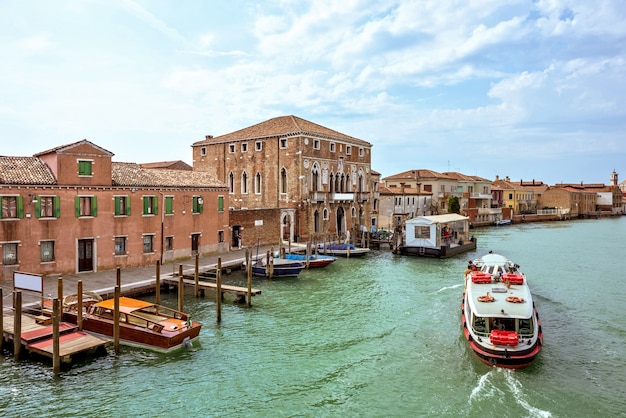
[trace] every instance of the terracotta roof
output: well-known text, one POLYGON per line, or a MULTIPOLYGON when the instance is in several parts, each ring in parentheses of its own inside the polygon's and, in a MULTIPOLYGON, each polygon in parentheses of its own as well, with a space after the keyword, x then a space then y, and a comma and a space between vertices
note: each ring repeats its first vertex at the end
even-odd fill
POLYGON ((515 190, 517 188, 511 182, 504 180, 500 179, 492 182, 492 190, 495 189, 511 190, 515 190))
POLYGON ((142 163, 139 165, 143 168, 152 169, 164 169, 187 170, 192 170, 193 168, 188 164, 181 160, 176 160, 174 161, 167 161, 147 163, 142 163))
POLYGON ((226 188, 226 185, 205 172, 181 170, 159 169, 152 169, 142 168, 139 164, 133 163, 128 163, 112 162, 112 182, 114 186, 155 187, 182 187, 205 188, 226 188))
POLYGON ((43 185, 53 185, 57 184, 56 179, 49 167, 38 158, 34 157, 16 157, 0 156, 0 184, 7 184, 43 185))
POLYGON ((68 144, 58 146, 54 148, 35 154, 34 156, 39 156, 52 153, 62 153, 76 147, 84 145, 88 145, 100 151, 111 156, 115 155, 113 153, 85 139, 83 140, 68 144))
POLYGON ((432 192, 425 191, 421 191, 417 188, 405 187, 406 188, 398 187, 393 187, 381 186, 379 189, 380 194, 387 195, 385 194, 398 195, 432 195, 432 192))
POLYGON ((292 115, 276 117, 240 130, 217 137, 207 136, 205 140, 194 143, 192 146, 198 146, 208 144, 224 142, 235 140, 247 140, 278 136, 309 135, 325 137, 331 139, 347 141, 364 145, 371 146, 371 144, 365 141, 344 134, 314 123, 298 117, 292 115))
POLYGON ((476 176, 466 175, 462 173, 456 172, 445 172, 441 173, 443 174, 457 180, 462 181, 486 182, 490 182, 492 181, 478 176, 476 176))
POLYGON ((425 179, 430 179, 434 178, 441 179, 452 179, 452 178, 444 174, 434 171, 426 169, 417 169, 411 170, 389 176, 384 178, 384 180, 393 180, 410 179, 414 180, 425 179))

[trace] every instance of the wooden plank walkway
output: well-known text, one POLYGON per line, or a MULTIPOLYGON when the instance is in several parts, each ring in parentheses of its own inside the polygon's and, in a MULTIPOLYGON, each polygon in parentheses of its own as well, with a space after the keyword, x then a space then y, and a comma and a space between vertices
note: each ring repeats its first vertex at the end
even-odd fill
MULTIPOLYGON (((111 339, 90 334, 78 330, 76 325, 63 322, 59 323, 59 355, 62 361, 69 361, 71 356, 104 346, 110 343, 111 339)), ((52 358, 53 354, 53 325, 42 325, 37 323, 34 315, 22 314, 22 327, 21 340, 22 344, 27 351, 32 352, 48 357, 52 358)), ((14 320, 13 311, 9 315, 6 311, 3 320, 3 333, 5 340, 14 341, 14 320)))
MULTIPOLYGON (((247 287, 242 287, 222 284, 221 289, 223 293, 228 293, 237 295, 242 296, 246 296, 248 291, 247 287)), ((217 288, 217 283, 199 280, 198 283, 199 287, 204 288, 210 289, 215 291, 217 288)), ((178 284, 178 278, 171 277, 167 277, 160 280, 167 282, 171 284, 178 284)), ((195 279, 187 279, 183 278, 183 283, 186 285, 195 285, 195 279)), ((252 296, 259 295, 262 293, 262 290, 252 288, 251 291, 252 296)))

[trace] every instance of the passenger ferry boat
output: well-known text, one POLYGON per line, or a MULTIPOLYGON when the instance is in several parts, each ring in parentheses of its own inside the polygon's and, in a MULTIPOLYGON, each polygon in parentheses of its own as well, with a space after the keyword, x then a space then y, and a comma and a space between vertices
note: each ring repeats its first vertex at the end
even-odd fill
POLYGON ((489 365, 515 369, 524 368, 532 363, 542 348, 542 330, 538 315, 525 275, 519 270, 519 266, 501 255, 490 253, 471 263, 465 273, 465 285, 461 310, 464 335, 471 348, 480 360, 489 365))

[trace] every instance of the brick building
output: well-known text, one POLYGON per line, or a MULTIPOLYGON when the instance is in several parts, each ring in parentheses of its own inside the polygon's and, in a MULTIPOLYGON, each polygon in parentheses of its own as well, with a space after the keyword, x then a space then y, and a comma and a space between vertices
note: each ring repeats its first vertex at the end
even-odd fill
POLYGON ((0 157, 0 197, 2 208, 0 216, 0 245, 2 249, 0 279, 11 280, 14 270, 43 274, 63 274, 155 264, 157 260, 164 261, 186 258, 196 253, 220 252, 229 250, 228 188, 207 173, 182 170, 142 168, 139 164, 112 162, 112 153, 88 141, 84 140, 39 153, 32 157, 0 157))
POLYGON ((227 184, 230 196, 230 218, 234 246, 238 233, 242 234, 244 244, 277 243, 280 239, 296 241, 321 240, 325 237, 343 237, 348 229, 356 232, 376 222, 371 210, 372 185, 371 180, 371 143, 338 132, 295 116, 280 116, 231 133, 216 137, 210 136, 193 144, 193 171, 206 172, 227 184))

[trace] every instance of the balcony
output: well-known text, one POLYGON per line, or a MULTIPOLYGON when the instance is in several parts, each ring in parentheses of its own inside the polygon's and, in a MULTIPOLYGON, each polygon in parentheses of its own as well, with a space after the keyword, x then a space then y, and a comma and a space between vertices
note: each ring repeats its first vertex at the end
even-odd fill
POLYGON ((343 202, 350 201, 354 201, 355 199, 355 193, 331 193, 330 196, 330 200, 333 201, 345 201, 343 202))
POLYGON ((326 202, 327 197, 327 193, 322 191, 313 191, 315 192, 311 192, 311 202, 326 202))

